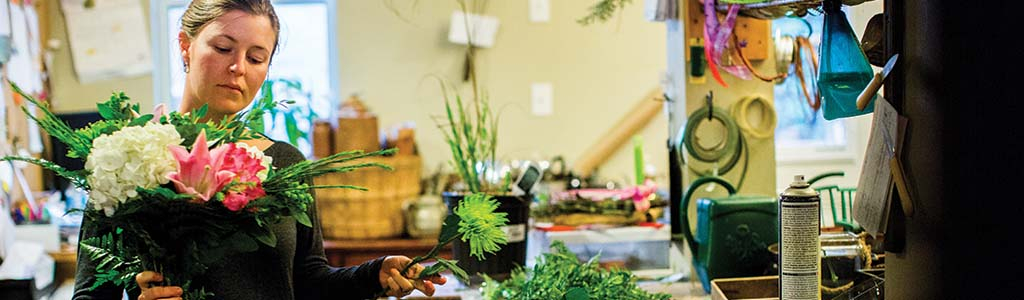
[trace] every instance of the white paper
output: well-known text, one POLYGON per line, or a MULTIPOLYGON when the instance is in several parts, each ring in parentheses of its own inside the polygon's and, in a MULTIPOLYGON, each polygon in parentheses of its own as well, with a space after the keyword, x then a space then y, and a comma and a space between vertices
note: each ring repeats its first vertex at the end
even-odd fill
MULTIPOLYGON (((28 148, 29 152, 34 153, 42 153, 44 147, 42 142, 40 129, 37 123, 30 119, 26 118, 28 135, 28 148)), ((35 105, 31 104, 26 101, 25 105, 30 112, 35 116, 37 110, 35 105)))
POLYGON ((663 2, 659 0, 645 0, 644 7, 644 16, 646 20, 651 21, 663 21, 663 19, 659 19, 659 6, 661 6, 660 2, 663 2))
MULTIPOLYGON (((11 54, 11 30, 9 22, 4 22, 0 21, 0 68, 4 65, 11 54)), ((3 5, 3 3, 0 3, 0 20, 6 20, 10 16, 7 5, 3 5)))
POLYGON ((95 1, 94 8, 84 8, 80 0, 62 0, 61 5, 64 14, 74 67, 79 82, 84 83, 149 74, 152 69, 151 54, 144 9, 138 0, 113 0, 95 1))
MULTIPOLYGON (((7 96, 7 88, 0 88, 0 141, 9 142, 8 137, 7 120, 7 106, 10 104, 13 108, 13 103, 8 103, 7 96)), ((0 153, 3 153, 4 149, 0 149, 0 153)))
POLYGON ((499 21, 496 17, 471 14, 465 14, 459 10, 452 13, 450 28, 448 38, 450 42, 463 45, 469 44, 469 40, 472 40, 472 45, 477 47, 488 48, 492 47, 495 41, 496 32, 499 26, 499 21), (467 22, 469 26, 471 30, 467 30, 467 22))
MULTIPOLYGON (((0 214, 0 260, 4 260, 8 255, 15 242, 15 225, 11 217, 10 213, 6 213, 10 209, 2 202, 0 202, 0 211, 5 212, 0 214)), ((1 196, 0 201, 4 201, 1 196)))
POLYGON ((55 263, 53 258, 46 254, 42 245, 33 242, 15 241, 10 254, 0 267, 0 280, 5 279, 29 279, 33 278, 37 289, 42 289, 51 283, 54 279, 55 263))
POLYGON ((39 93, 42 89, 42 81, 39 67, 38 25, 35 21, 34 7, 30 5, 24 7, 11 3, 11 25, 12 53, 9 61, 6 65, 6 73, 8 80, 16 84, 25 92, 30 94, 39 93))
MULTIPOLYGON (((3 184, 13 189, 16 187, 15 177, 14 172, 13 163, 8 161, 9 162, 0 162, 0 184, 3 184)), ((0 145, 0 155, 5 156, 14 153, 9 145, 6 145, 6 140, 4 145, 0 145)), ((11 199, 6 199, 0 198, 0 200, 9 201, 6 203, 10 203, 11 199)), ((8 212, 8 210, 4 210, 3 212, 8 212)), ((10 195, 5 195, 6 197, 10 195)))
POLYGON ((890 162, 894 155, 898 124, 898 114, 888 101, 883 98, 879 98, 875 102, 871 131, 859 180, 854 202, 853 217, 870 235, 876 236, 885 232, 888 218, 892 176, 890 162))
MULTIPOLYGON (((4 20, 10 15, 8 12, 8 7, 5 3, 9 1, 0 2, 0 15, 5 19, 0 19, 0 20, 4 20)), ((6 22, 0 22, 0 35, 9 35, 11 31, 10 25, 6 22)), ((11 4, 12 8, 15 4, 11 4)))

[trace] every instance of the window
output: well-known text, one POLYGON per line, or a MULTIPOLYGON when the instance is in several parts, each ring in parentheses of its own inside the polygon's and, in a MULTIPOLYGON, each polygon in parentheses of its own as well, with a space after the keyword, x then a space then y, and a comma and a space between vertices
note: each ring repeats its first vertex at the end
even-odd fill
MULTIPOLYGON (((290 99, 297 102, 285 108, 279 108, 276 114, 267 116, 265 122, 267 135, 276 140, 290 142, 307 156, 312 155, 312 122, 316 117, 329 117, 337 106, 338 76, 337 58, 335 48, 335 0, 283 0, 273 2, 281 24, 278 49, 273 58, 265 87, 272 86, 276 100, 290 99)), ((189 2, 182 0, 154 1, 151 7, 151 17, 154 55, 157 64, 154 74, 154 104, 164 103, 170 107, 178 107, 184 86, 184 74, 177 42, 177 37, 180 30, 180 18, 189 2)))
MULTIPOLYGON (((825 121, 820 110, 812 110, 805 96, 800 81, 794 72, 794 68, 790 66, 790 76, 783 82, 775 85, 774 94, 778 120, 776 131, 776 158, 781 163, 799 161, 852 160, 852 154, 848 148, 848 122, 844 119, 825 121)), ((772 21, 772 29, 775 36, 788 35, 793 37, 800 36, 808 37, 815 51, 820 53, 819 48, 824 16, 812 12, 802 18, 781 18, 772 21)), ((810 53, 804 49, 801 54, 803 58, 803 71, 808 91, 813 94, 816 89, 815 77, 811 73, 816 71, 810 61, 810 53)))

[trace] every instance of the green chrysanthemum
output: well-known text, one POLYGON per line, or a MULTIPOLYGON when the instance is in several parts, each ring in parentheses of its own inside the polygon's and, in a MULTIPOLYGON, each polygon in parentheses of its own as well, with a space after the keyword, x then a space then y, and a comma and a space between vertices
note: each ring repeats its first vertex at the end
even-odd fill
POLYGON ((462 240, 470 245, 470 254, 483 261, 484 252, 493 253, 499 251, 501 246, 507 243, 506 235, 501 228, 508 223, 507 213, 495 212, 499 204, 491 196, 480 193, 465 196, 453 212, 460 217, 458 232, 462 235, 462 240))

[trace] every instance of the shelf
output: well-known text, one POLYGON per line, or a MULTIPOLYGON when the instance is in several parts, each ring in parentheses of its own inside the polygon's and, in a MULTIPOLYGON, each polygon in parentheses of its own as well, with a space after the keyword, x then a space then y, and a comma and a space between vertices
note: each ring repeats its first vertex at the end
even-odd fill
MULTIPOLYGON (((768 0, 770 1, 756 3, 740 4, 740 15, 760 19, 776 19, 793 15, 802 17, 812 10, 820 14, 821 12, 820 7, 823 0, 768 0)), ((842 0, 844 6, 854 6, 866 2, 875 0, 842 0)), ((723 13, 727 11, 730 4, 720 0, 715 9, 723 13)))

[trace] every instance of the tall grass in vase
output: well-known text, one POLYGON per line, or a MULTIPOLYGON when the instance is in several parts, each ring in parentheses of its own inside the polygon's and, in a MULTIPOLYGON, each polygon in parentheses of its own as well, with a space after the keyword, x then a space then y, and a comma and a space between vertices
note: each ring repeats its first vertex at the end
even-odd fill
POLYGON ((497 124, 497 118, 491 110, 486 95, 480 96, 475 90, 473 100, 467 104, 459 94, 443 81, 439 80, 445 104, 445 115, 435 120, 452 155, 450 163, 465 185, 465 192, 497 194, 508 192, 510 181, 507 175, 501 174, 496 160, 497 138, 498 129, 497 124))

